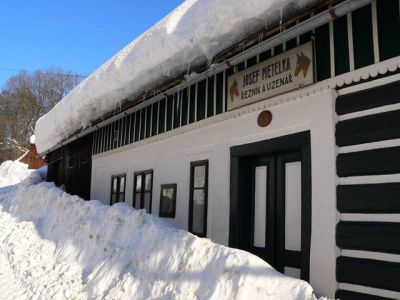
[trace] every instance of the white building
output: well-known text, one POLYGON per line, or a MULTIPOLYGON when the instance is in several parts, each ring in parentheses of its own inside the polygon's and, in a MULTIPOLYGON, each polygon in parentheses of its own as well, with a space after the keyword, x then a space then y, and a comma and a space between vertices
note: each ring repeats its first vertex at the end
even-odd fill
MULTIPOLYGON (((174 70, 165 75, 161 65, 158 77, 144 89, 132 92, 132 97, 115 99, 105 92, 104 99, 121 104, 96 115, 78 129, 54 134, 62 138, 56 145, 40 144, 48 136, 49 120, 55 120, 57 108, 39 121, 36 132, 39 153, 46 154, 49 165, 48 180, 66 185, 68 192, 110 204, 123 201, 165 218, 171 224, 222 244, 247 250, 263 258, 279 271, 309 281, 318 294, 344 299, 400 299, 400 9, 398 0, 356 1, 304 1, 304 5, 296 6, 290 1, 281 1, 286 5, 277 16, 274 1, 253 0, 246 5, 265 2, 267 19, 274 20, 269 26, 261 25, 259 18, 231 36, 233 42, 207 62, 203 59, 187 61, 190 75, 174 70)), ((65 102, 74 105, 87 100, 86 91, 97 84, 100 90, 107 91, 107 80, 126 74, 113 68, 118 62, 118 56, 80 85, 65 102)), ((182 18, 201 9, 202 2, 188 1, 174 13, 182 18)), ((146 35, 118 54, 127 56, 146 39, 146 35)), ((195 18, 191 35, 201 34, 202 24, 196 24, 195 18)), ((135 62, 152 58, 151 53, 135 56, 135 62)), ((218 2, 237 6, 246 2, 222 0, 218 2)), ((61 121, 54 128, 68 127, 70 122, 61 121)), ((81 115, 70 115, 71 124, 81 115)), ((154 76, 150 70, 141 76, 154 76)), ((123 86, 114 95, 122 95, 123 86)), ((218 30, 220 25, 217 19, 214 25, 218 30)), ((174 30, 182 28, 178 21, 174 30)), ((208 21, 212 16, 202 16, 208 21)))

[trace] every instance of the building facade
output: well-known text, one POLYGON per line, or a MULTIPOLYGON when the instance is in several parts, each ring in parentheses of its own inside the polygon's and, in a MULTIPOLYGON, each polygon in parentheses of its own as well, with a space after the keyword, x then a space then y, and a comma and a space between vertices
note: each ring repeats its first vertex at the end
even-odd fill
POLYGON ((68 192, 109 204, 125 202, 134 207, 162 217, 171 224, 222 244, 246 250, 259 256, 283 273, 309 281, 317 294, 344 299, 400 299, 400 9, 398 0, 379 0, 375 1, 321 1, 311 8, 292 16, 270 31, 248 39, 225 56, 230 62, 217 68, 207 67, 197 77, 180 81, 163 92, 108 116, 87 130, 76 140, 71 140, 47 154, 48 180, 65 185, 68 192))

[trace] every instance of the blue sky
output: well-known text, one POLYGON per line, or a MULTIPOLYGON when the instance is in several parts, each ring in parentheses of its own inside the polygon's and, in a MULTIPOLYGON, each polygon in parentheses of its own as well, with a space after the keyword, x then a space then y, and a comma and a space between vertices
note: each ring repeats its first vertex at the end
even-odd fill
POLYGON ((147 0, 143 1, 131 0, 2 0, 0 6, 0 89, 3 87, 9 77, 18 73, 1 69, 6 69, 34 71, 54 66, 82 74, 88 75, 95 70, 118 51, 139 35, 165 16, 184 0, 147 0))

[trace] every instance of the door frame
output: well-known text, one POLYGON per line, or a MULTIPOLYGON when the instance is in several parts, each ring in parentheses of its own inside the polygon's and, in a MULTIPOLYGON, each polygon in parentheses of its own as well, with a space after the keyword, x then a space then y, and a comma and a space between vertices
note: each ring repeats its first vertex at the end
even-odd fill
POLYGON ((252 223, 250 216, 246 216, 246 212, 250 215, 252 203, 248 210, 249 203, 243 199, 245 192, 240 184, 241 180, 245 175, 241 174, 241 167, 248 157, 256 155, 267 155, 301 149, 302 155, 302 180, 304 188, 302 192, 302 216, 306 216, 302 220, 302 235, 301 240, 302 254, 305 253, 302 257, 301 268, 302 272, 301 276, 305 281, 309 281, 311 237, 311 218, 312 214, 311 207, 311 160, 310 137, 310 131, 306 131, 297 133, 243 145, 234 146, 230 148, 231 161, 230 178, 230 204, 229 239, 229 246, 249 251, 251 247, 250 243, 250 239, 244 240, 245 232, 249 233, 249 229, 252 223))

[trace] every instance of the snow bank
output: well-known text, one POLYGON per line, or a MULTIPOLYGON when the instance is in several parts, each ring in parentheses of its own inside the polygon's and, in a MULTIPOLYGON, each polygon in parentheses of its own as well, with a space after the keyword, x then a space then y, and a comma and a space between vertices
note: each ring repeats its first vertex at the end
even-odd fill
POLYGON ((17 160, 15 161, 7 161, 3 162, 0 166, 0 194, 6 193, 10 191, 20 184, 28 186, 34 184, 40 183, 46 179, 47 171, 47 166, 41 168, 37 170, 29 170, 27 164, 23 164, 17 160))
POLYGON ((198 238, 184 231, 175 229, 158 218, 136 210, 123 203, 108 207, 97 201, 86 202, 78 197, 68 195, 48 182, 32 186, 21 185, 6 195, 0 195, 0 254, 6 256, 16 277, 27 292, 26 296, 38 299, 216 299, 297 299, 301 300, 314 299, 312 288, 306 282, 287 277, 279 273, 262 260, 248 253, 215 244, 208 240, 198 238))
POLYGON ((166 17, 119 52, 79 85, 47 114, 38 120, 35 131, 37 150, 42 153, 50 149, 69 137, 75 132, 89 126, 91 122, 101 117, 106 113, 118 107, 129 97, 135 97, 147 90, 151 90, 155 85, 165 81, 185 72, 189 68, 189 64, 193 65, 203 64, 225 49, 278 20, 281 15, 286 15, 303 7, 317 0, 187 0, 166 17))
POLYGON ((18 161, 4 161, 0 166, 0 188, 1 188, 17 184, 19 183, 28 176, 31 171, 29 170, 28 169, 28 165, 22 163, 18 161))

